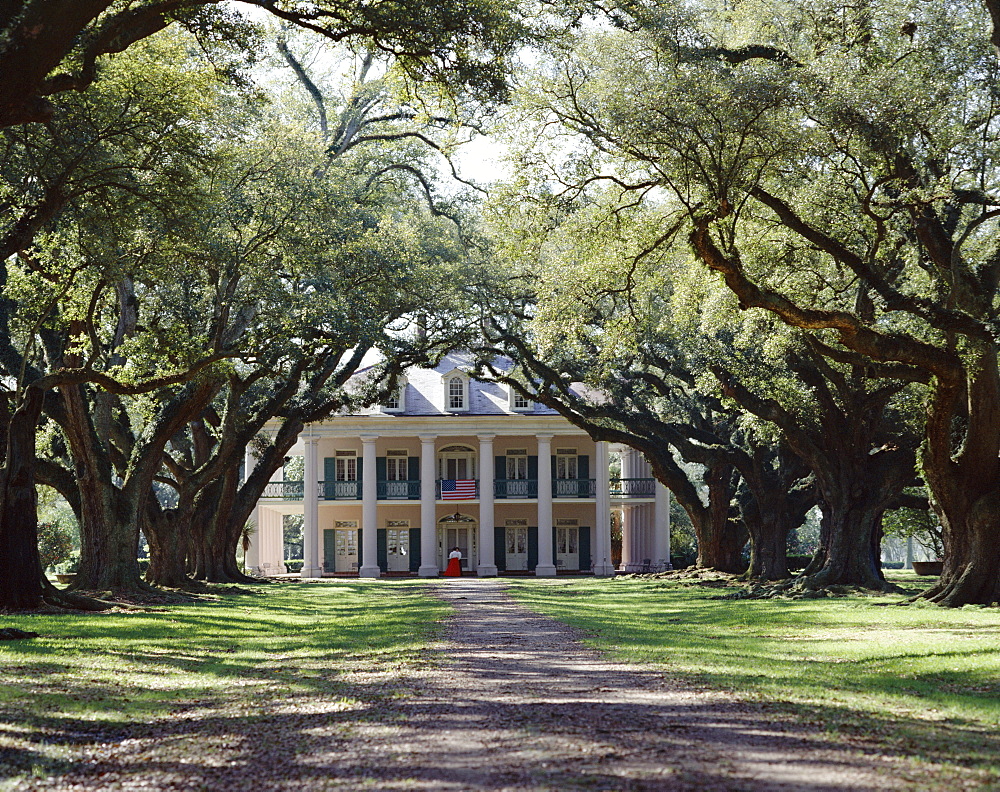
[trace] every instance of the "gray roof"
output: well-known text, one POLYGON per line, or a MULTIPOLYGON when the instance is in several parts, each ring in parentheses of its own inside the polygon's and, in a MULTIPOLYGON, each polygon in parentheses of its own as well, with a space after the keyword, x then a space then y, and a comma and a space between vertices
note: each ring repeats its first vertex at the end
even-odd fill
MULTIPOLYGON (((556 415, 554 410, 533 402, 530 409, 514 411, 510 409, 509 388, 498 382, 474 380, 469 375, 473 368, 471 355, 463 352, 451 352, 433 369, 411 368, 406 373, 406 386, 403 411, 387 414, 414 415, 556 415), (445 409, 446 386, 443 378, 454 371, 469 377, 469 409, 465 411, 453 411, 445 409)), ((494 364, 498 369, 509 370, 514 364, 506 359, 498 359, 494 364)), ((378 407, 369 412, 382 412, 378 407)))

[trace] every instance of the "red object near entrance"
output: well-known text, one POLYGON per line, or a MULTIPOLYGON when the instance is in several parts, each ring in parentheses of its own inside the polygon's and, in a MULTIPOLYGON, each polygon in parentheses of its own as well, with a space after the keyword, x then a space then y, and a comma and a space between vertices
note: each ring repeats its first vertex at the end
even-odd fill
POLYGON ((461 577, 461 562, 459 558, 451 558, 446 569, 443 574, 450 577, 461 577))

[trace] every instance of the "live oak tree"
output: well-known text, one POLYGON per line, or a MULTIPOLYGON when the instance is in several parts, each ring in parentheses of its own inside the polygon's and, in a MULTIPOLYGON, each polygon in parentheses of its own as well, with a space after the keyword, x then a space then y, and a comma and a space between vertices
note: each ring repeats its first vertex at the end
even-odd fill
MULTIPOLYGON (((58 423, 67 421, 74 407, 62 399, 86 382, 100 382, 103 390, 134 394, 174 385, 191 378, 212 361, 215 354, 194 352, 182 363, 178 358, 160 367, 154 362, 130 371, 116 371, 117 361, 84 351, 92 339, 83 331, 95 320, 109 291, 122 279, 121 248, 104 257, 83 239, 68 232, 71 227, 99 226, 113 238, 117 229, 133 220, 138 207, 156 203, 164 217, 192 205, 192 170, 178 165, 177 153, 198 147, 197 114, 209 110, 199 93, 206 85, 192 69, 183 74, 138 70, 110 74, 100 90, 74 102, 59 125, 5 131, 3 170, 6 215, 0 231, 3 239, 0 362, 7 376, 10 433, 33 437, 42 410, 58 423), (192 124, 178 123, 186 112, 191 114, 192 124), (53 225, 62 213, 65 225, 53 225)), ((4 466, 20 472, 16 481, 23 495, 6 486, 4 503, 30 502, 35 468, 54 475, 58 487, 75 490, 69 501, 82 509, 78 482, 34 461, 34 444, 19 443, 6 453, 4 466)), ((35 562, 21 559, 5 576, 4 603, 37 601, 42 582, 35 562)), ((4 546, 30 547, 34 530, 34 509, 4 507, 4 546)), ((142 239, 128 252, 141 257, 142 239)))
POLYGON ((595 35, 550 75, 541 104, 562 129, 590 144, 575 161, 576 171, 554 175, 566 184, 588 178, 606 178, 631 195, 675 200, 693 252, 734 291, 742 307, 768 310, 789 324, 814 333, 842 365, 901 364, 908 372, 918 368, 929 381, 920 465, 943 528, 946 560, 942 579, 924 595, 944 605, 993 602, 1000 598, 1000 561, 993 551, 1000 531, 1000 427, 996 316, 1000 260, 996 247, 997 199, 995 194, 997 53, 988 38, 989 22, 982 4, 867 3, 801 7, 761 3, 731 13, 627 6, 632 25, 627 31, 595 35))
MULTIPOLYGON (((114 70, 107 55, 123 52, 149 36, 177 23, 193 33, 231 76, 252 60, 256 41, 253 26, 213 2, 84 3, 38 2, 26 1, 0 5, 0 62, 5 78, 0 89, 0 126, 13 127, 26 139, 46 135, 29 122, 56 119, 67 134, 75 92, 90 91, 114 70), (218 51, 217 43, 224 39, 244 49, 244 59, 218 51)), ((491 2, 455 10, 449 6, 415 11, 404 6, 344 8, 308 3, 246 3, 263 7, 274 16, 330 39, 359 41, 380 53, 393 55, 410 77, 465 87, 484 97, 497 98, 504 93, 504 64, 512 48, 520 44, 526 31, 509 7, 491 2)), ((87 144, 78 148, 79 156, 52 160, 63 170, 39 179, 34 169, 49 164, 33 141, 23 146, 22 171, 13 181, 23 189, 13 202, 5 191, 0 259, 7 265, 16 253, 26 263, 39 259, 32 249, 40 232, 55 221, 70 202, 96 187, 91 183, 75 194, 68 187, 93 151, 87 144)), ((25 398, 35 392, 23 383, 9 411, 10 447, 22 449, 38 418, 41 401, 49 401, 53 420, 66 416, 47 399, 25 398), (32 410, 15 410, 19 404, 32 410)), ((95 323, 93 311, 67 321, 73 324, 60 349, 59 332, 49 334, 45 345, 32 342, 19 352, 33 354, 44 345, 49 361, 75 362, 78 332, 95 323)), ((6 456, 11 469, 5 472, 5 502, 12 504, 19 498, 29 505, 34 465, 22 466, 13 453, 6 456)), ((23 526, 4 526, 5 545, 30 549, 34 543, 26 517, 23 526)), ((94 172, 112 175, 110 196, 119 185, 115 171, 144 170, 149 164, 142 159, 105 168, 106 163, 94 162, 94 172)), ((62 469, 43 464, 54 485, 61 484, 71 503, 82 511, 85 507, 62 469)), ((67 381, 74 386, 102 378, 89 361, 67 381)), ((95 274, 91 280, 104 295, 129 281, 95 274)), ((167 136, 203 132, 208 125, 196 121, 171 127, 167 136)), ((180 397, 186 411, 214 390, 201 378, 197 398, 180 397)), ((145 381, 149 388, 179 383, 188 376, 177 374, 145 381)), ((17 551, 12 556, 31 581, 36 564, 17 551)), ((158 188, 142 177, 140 193, 146 201, 158 188)), ((8 371, 42 373, 35 366, 18 366, 12 355, 8 371)), ((215 351, 188 369, 189 376, 222 353, 215 351)), ((6 593, 19 590, 21 581, 10 577, 3 604, 13 603, 6 593)), ((77 432, 78 451, 95 440, 85 432, 77 432)), ((130 311, 126 286, 119 317, 127 321, 130 311)), ((8 303, 4 329, 12 328, 15 301, 8 303)), ((105 429, 108 410, 106 393, 99 411, 105 429)), ((120 393, 137 393, 143 388, 133 380, 120 393)), ((34 509, 4 509, 4 514, 33 514, 34 509)), ((127 102, 118 109, 126 118, 133 106, 127 102)), ((32 583, 26 599, 35 602, 36 587, 32 583)), ((128 554, 131 541, 125 541, 120 552, 128 554)), ((58 380, 45 379, 46 388, 54 387, 58 380)), ((124 586, 135 585, 132 572, 124 586)), ((17 342, 5 344, 8 351, 17 347, 17 342)), ((78 419, 84 410, 71 410, 78 419)), ((105 388, 115 383, 105 377, 105 388)), ((121 338, 103 351, 110 352, 121 338)), ((184 422, 183 413, 172 419, 184 422)), ((100 309, 100 299, 91 308, 100 309)))

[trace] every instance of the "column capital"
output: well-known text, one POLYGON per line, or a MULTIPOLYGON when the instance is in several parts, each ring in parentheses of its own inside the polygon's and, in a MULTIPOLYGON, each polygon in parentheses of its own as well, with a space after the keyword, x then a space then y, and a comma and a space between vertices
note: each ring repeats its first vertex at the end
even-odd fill
POLYGON ((433 443, 437 438, 437 434, 422 434, 424 433, 416 435, 421 441, 423 443, 433 443))
POLYGON ((373 444, 379 439, 379 435, 375 434, 361 434, 359 436, 363 443, 364 444, 373 444))
POLYGON ((550 441, 556 436, 552 433, 536 433, 535 437, 538 440, 546 440, 550 441))
POLYGON ((309 445, 314 445, 318 444, 320 438, 316 436, 309 436, 304 438, 300 438, 304 444, 309 445))
POLYGON ((477 439, 483 442, 490 442, 496 438, 496 434, 490 434, 477 434, 477 439))

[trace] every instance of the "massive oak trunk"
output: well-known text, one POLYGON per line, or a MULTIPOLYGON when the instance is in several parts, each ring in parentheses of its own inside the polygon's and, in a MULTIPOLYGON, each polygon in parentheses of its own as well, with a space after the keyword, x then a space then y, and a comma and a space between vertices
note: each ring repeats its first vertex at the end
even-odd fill
POLYGON ((787 542, 790 532, 801 525, 807 512, 816 504, 815 488, 808 477, 808 468, 783 445, 774 447, 755 446, 750 453, 739 457, 742 463, 740 468, 743 484, 738 499, 741 514, 750 536, 750 563, 747 575, 749 579, 770 581, 788 579, 787 542))
POLYGON ((893 587, 886 583, 881 567, 882 515, 897 500, 905 487, 913 482, 915 459, 911 450, 889 447, 864 456, 843 454, 838 458, 831 458, 828 464, 813 460, 821 495, 822 521, 820 547, 803 574, 803 583, 808 587, 821 587, 834 584, 859 586, 876 590, 888 590, 893 587))
POLYGON ((704 474, 704 480, 708 487, 708 507, 699 509, 686 509, 694 527, 698 546, 697 567, 702 568, 712 568, 723 572, 740 573, 747 567, 741 554, 748 538, 746 528, 739 521, 732 519, 732 499, 734 492, 734 470, 731 465, 723 464, 707 467, 704 474))
POLYGON ((0 609, 28 609, 40 606, 42 599, 42 573, 37 544, 37 497, 34 478, 35 444, 35 433, 44 394, 40 389, 30 386, 25 389, 23 400, 11 417, 7 429, 6 455, 0 477, 0 609))
POLYGON ((969 355, 976 351, 976 359, 966 363, 967 376, 964 395, 959 388, 937 383, 932 394, 922 469, 943 529, 944 563, 942 577, 923 596, 942 605, 956 607, 968 604, 992 604, 1000 601, 1000 461, 1000 373, 997 366, 997 348, 995 344, 981 342, 970 346, 969 355), (965 430, 956 443, 956 417, 963 419, 965 430))

